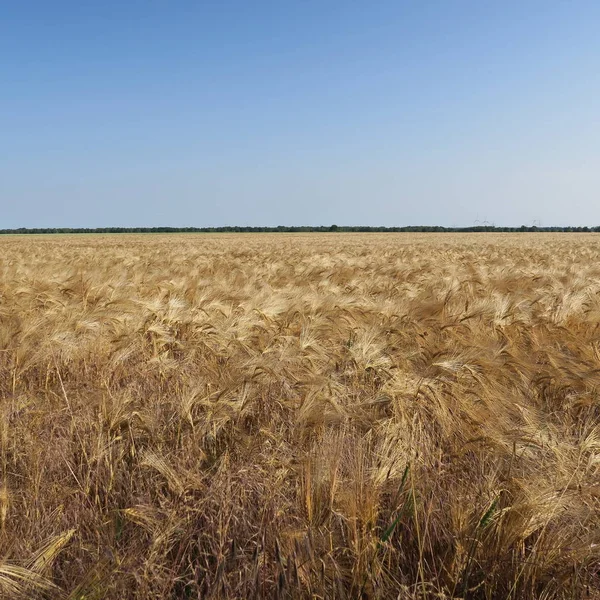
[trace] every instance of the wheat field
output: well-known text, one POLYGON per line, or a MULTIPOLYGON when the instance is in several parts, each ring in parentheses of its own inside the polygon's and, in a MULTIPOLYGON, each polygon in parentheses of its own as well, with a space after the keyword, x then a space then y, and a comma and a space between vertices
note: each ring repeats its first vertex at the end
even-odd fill
POLYGON ((600 237, 584 234, 244 234, 228 235, 4 236, 0 241, 0 597, 64 599, 343 598, 600 598, 600 237))

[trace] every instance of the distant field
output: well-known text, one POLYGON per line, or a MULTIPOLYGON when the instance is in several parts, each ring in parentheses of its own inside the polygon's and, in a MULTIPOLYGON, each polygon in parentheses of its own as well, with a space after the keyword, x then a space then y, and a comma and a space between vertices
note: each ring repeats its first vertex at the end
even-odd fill
POLYGON ((0 598, 96 599, 285 598, 527 598, 600 598, 600 238, 593 234, 310 234, 7 236, 0 239, 0 598))

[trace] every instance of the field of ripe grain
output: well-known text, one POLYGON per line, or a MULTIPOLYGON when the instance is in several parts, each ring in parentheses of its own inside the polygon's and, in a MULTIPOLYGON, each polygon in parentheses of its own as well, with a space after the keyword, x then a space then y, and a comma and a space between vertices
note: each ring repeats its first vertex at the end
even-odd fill
POLYGON ((0 597, 64 599, 328 598, 490 598, 600 598, 600 236, 579 234, 375 234, 241 235, 103 236, 5 236, 0 243, 0 597))

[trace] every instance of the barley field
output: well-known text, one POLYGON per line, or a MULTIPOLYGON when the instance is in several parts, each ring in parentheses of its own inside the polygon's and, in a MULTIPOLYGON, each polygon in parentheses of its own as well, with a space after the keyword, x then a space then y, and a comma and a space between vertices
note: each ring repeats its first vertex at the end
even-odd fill
POLYGON ((3 236, 0 240, 0 597, 80 600, 235 598, 442 598, 505 599, 600 598, 600 236, 583 234, 244 234, 230 235, 3 236))

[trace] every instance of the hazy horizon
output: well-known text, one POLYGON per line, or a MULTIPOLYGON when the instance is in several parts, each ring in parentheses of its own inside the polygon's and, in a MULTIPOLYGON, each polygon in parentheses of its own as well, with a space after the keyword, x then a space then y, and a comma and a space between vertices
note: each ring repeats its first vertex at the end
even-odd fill
POLYGON ((172 4, 137 0, 121 4, 111 0, 101 4, 24 2, 0 8, 0 117, 2 168, 0 182, 1 228, 88 227, 170 227, 367 225, 380 226, 436 225, 466 227, 478 225, 600 226, 600 114, 597 105, 600 89, 599 3, 536 2, 487 5, 473 2, 382 2, 374 4, 339 2, 244 3, 235 1, 172 4))

